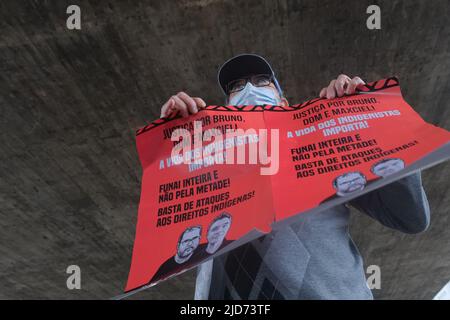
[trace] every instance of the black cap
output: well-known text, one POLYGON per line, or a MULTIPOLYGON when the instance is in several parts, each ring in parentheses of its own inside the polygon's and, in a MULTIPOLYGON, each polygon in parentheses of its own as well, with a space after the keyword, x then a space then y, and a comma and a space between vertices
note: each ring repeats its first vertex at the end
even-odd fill
MULTIPOLYGON (((231 81, 254 74, 268 74, 274 76, 274 72, 269 63, 262 57, 258 55, 254 54, 242 54, 234 57, 230 59, 223 64, 219 70, 218 75, 218 82, 222 89, 224 94, 226 95, 226 85, 231 81)), ((281 90, 279 87, 278 83, 275 78, 274 81, 277 87, 281 95, 281 90)))

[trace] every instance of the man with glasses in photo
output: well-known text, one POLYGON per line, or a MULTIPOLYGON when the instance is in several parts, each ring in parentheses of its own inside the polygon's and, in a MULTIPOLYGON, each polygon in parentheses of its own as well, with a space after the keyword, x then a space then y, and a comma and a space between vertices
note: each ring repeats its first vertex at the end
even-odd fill
POLYGON ((199 245, 201 238, 201 233, 202 229, 201 226, 193 226, 189 227, 183 231, 178 240, 176 249, 176 254, 164 262, 160 267, 153 277, 150 282, 158 281, 178 272, 182 269, 194 264, 197 260, 195 254, 196 249, 199 245))
MULTIPOLYGON (((207 262, 198 267, 195 295, 195 299, 373 299, 373 295, 367 285, 362 258, 349 233, 350 205, 388 227, 407 233, 418 233, 426 230, 429 224, 430 214, 427 198, 421 182, 421 176, 418 172, 355 199, 344 205, 340 205, 318 213, 301 215, 299 222, 275 231, 207 262)), ((243 54, 232 58, 224 63, 218 74, 218 82, 225 96, 228 105, 274 105, 287 106, 288 103, 270 65, 263 57, 252 54, 243 54)), ((161 117, 167 116, 174 112, 178 111, 185 117, 196 113, 207 104, 200 97, 191 97, 182 91, 168 99, 161 109, 161 117)), ((354 94, 357 87, 365 83, 358 77, 351 78, 345 75, 340 75, 321 90, 319 96, 329 99, 354 94)))

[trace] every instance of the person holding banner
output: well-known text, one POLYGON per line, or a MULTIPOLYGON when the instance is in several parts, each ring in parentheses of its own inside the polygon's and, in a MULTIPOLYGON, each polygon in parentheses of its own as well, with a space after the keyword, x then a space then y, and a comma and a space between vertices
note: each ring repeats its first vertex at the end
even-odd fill
MULTIPOLYGON (((363 260, 349 233, 349 208, 353 207, 375 219, 385 226, 410 234, 418 233, 426 230, 430 221, 430 211, 426 195, 422 185, 420 173, 416 173, 361 196, 344 205, 340 205, 314 214, 307 213, 300 215, 300 221, 262 237, 202 264, 198 268, 195 299, 374 299, 372 294, 366 283, 363 260)), ((275 105, 288 106, 288 102, 285 98, 271 66, 263 57, 253 54, 243 54, 234 57, 224 63, 218 73, 218 81, 229 105, 275 105)), ((192 97, 184 92, 179 92, 168 99, 161 109, 161 117, 165 117, 174 112, 179 112, 184 117, 194 114, 207 105, 201 97, 192 97)), ((341 74, 320 91, 319 97, 329 99, 354 94, 359 86, 365 83, 360 77, 351 77, 341 74)), ((358 177, 341 177, 336 187, 346 191, 343 180, 358 177)), ((380 168, 375 169, 382 177, 385 171, 380 168)), ((391 161, 389 165, 402 166, 391 161)), ((361 183, 358 188, 365 187, 361 183)))
POLYGON ((371 171, 376 175, 380 176, 381 177, 385 177, 399 171, 405 167, 404 161, 398 158, 387 158, 389 159, 384 159, 374 164, 371 171))

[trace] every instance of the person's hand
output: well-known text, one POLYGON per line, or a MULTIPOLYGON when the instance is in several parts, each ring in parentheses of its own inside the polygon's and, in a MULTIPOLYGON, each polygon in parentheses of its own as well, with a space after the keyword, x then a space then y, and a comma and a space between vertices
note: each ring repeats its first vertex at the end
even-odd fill
POLYGON ((349 95, 354 94, 357 88, 365 84, 365 83, 361 78, 357 76, 352 78, 352 79, 346 75, 342 74, 337 77, 338 78, 332 80, 329 85, 321 90, 319 95, 321 98, 325 97, 328 99, 332 99, 336 97, 342 97, 345 93, 345 95, 349 95))
POLYGON ((183 92, 180 92, 175 95, 171 96, 166 103, 162 106, 161 111, 161 118, 169 116, 173 112, 179 110, 183 117, 187 117, 191 114, 197 113, 200 108, 205 108, 206 104, 203 99, 196 97, 191 97, 187 94, 183 92))

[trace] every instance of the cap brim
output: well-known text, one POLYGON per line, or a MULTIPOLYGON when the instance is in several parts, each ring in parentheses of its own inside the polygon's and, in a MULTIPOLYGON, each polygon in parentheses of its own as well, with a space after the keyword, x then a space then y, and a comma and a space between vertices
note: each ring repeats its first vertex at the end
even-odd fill
POLYGON ((263 57, 253 54, 243 54, 234 57, 225 62, 220 69, 218 73, 218 81, 224 93, 226 94, 226 86, 230 81, 234 80, 254 74, 265 74, 274 75, 273 71, 270 65, 263 57))

